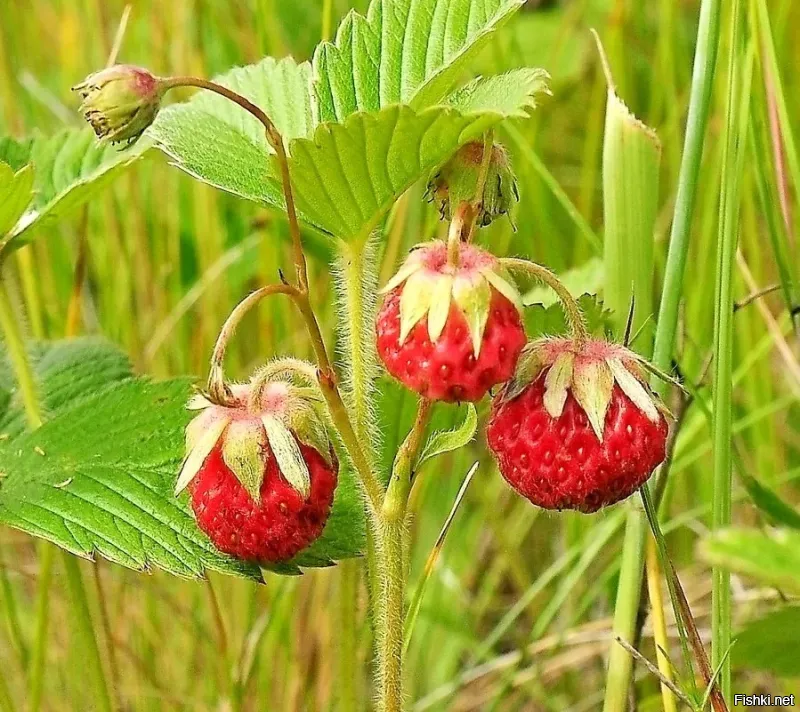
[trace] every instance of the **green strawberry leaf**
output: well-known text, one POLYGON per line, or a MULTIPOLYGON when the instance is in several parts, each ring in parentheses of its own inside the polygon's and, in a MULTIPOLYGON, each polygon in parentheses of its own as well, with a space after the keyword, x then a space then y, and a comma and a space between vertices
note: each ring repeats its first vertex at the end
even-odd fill
MULTIPOLYGON (((568 334, 568 327, 561 303, 557 301, 546 307, 540 304, 533 304, 524 309, 524 319, 528 336, 533 339, 544 336, 563 335, 568 334)), ((603 302, 592 295, 585 294, 577 299, 586 320, 590 333, 601 338, 613 331, 613 314, 604 308, 603 302)))
POLYGON ((199 577, 207 569, 259 578, 259 570, 219 554, 198 528, 184 505, 171 495, 182 452, 183 429, 189 417, 183 406, 192 389, 188 380, 155 383, 142 379, 128 379, 112 384, 65 407, 39 429, 8 440, 0 450, 0 468, 5 476, 0 487, 0 522, 48 540, 79 556, 90 557, 97 553, 115 563, 142 571, 156 566, 181 577, 199 577))
MULTIPOLYGON (((170 106, 161 111, 148 133, 173 164, 199 180, 243 198, 277 207, 284 207, 278 169, 273 163, 262 124, 239 106, 211 92, 199 91, 187 102, 170 106)), ((311 69, 309 63, 297 64, 290 57, 279 61, 269 57, 254 65, 236 68, 215 80, 241 94, 262 108, 275 123, 287 143, 295 138, 308 136, 312 130, 311 103, 309 91, 311 69)))
POLYGON ((14 170, 18 170, 25 164, 32 164, 34 173, 32 189, 33 195, 24 212, 6 232, 0 231, 0 253, 8 253, 30 242, 30 229, 45 220, 52 221, 59 219, 75 208, 83 204, 143 154, 149 146, 148 142, 141 141, 126 151, 98 142, 90 127, 81 130, 65 129, 50 137, 37 136, 24 142, 5 137, 0 140, 0 160, 9 164, 14 170))
MULTIPOLYGON (((529 68, 475 81, 446 96, 473 56, 521 4, 521 0, 485 0, 479 5, 461 0, 374 0, 366 19, 352 13, 343 23, 335 44, 323 44, 316 54, 313 66, 268 58, 252 66, 235 69, 215 80, 245 95, 272 117, 288 145, 291 171, 300 218, 318 231, 346 241, 363 240, 375 228, 396 199, 409 186, 448 159, 453 152, 505 118, 523 116, 534 107, 536 94, 545 91, 546 72, 529 68), (416 29, 406 45, 396 41, 399 28, 405 29, 410 21, 416 29)), ((188 102, 164 109, 148 132, 172 163, 198 179, 246 199, 283 209, 279 172, 258 122, 236 105, 202 91, 188 102)))
MULTIPOLYGON (((296 138, 290 142, 290 167, 300 218, 318 230, 346 241, 365 239, 399 196, 419 178, 431 172, 461 146, 507 117, 524 116, 526 110, 535 106, 535 96, 545 88, 542 71, 529 69, 476 81, 450 96, 444 104, 417 112, 407 105, 392 105, 373 114, 361 113, 350 115, 343 124, 320 124, 310 138, 296 138)), ((149 133, 177 167, 215 186, 245 198, 276 207, 283 208, 278 172, 256 127, 246 121, 241 131, 214 112, 212 103, 201 96, 163 111, 149 133)), ((244 76, 253 82, 248 87, 271 85, 276 92, 270 102, 303 101, 301 77, 308 67, 266 60, 253 68, 234 70, 233 80, 248 98, 256 100, 257 96, 242 86, 244 76), (281 82, 274 79, 278 72, 295 78, 281 82), (257 83, 254 77, 260 72, 263 78, 257 83)), ((302 121, 287 124, 299 131, 302 121)), ((263 99, 265 111, 271 112, 271 104, 263 99)), ((227 84, 228 76, 217 80, 227 84)))
MULTIPOLYGON (((104 339, 96 337, 83 337, 55 342, 30 342, 27 346, 28 356, 33 372, 44 420, 48 420, 60 410, 86 394, 132 376, 132 370, 129 358, 115 346, 104 339)), ((0 432, 6 438, 15 438, 26 430, 24 409, 16 390, 16 384, 11 367, 4 355, 0 362, 0 432)))
POLYGON ((731 528, 715 532, 701 542, 699 550, 701 558, 711 565, 720 566, 734 572, 751 577, 766 585, 774 586, 789 594, 800 595, 800 532, 789 529, 777 529, 764 532, 752 529, 739 529, 731 528))
MULTIPOLYGON (((97 553, 121 565, 140 570, 157 567, 182 577, 199 577, 206 569, 261 579, 259 567, 239 562, 218 552, 193 521, 186 496, 175 498, 172 493, 184 453, 184 428, 193 415, 184 407, 193 389, 188 378, 161 382, 132 377, 130 363, 120 351, 101 339, 86 338, 60 342, 33 344, 28 349, 46 422, 39 430, 27 432, 10 367, 2 358, 0 367, 0 522, 46 539, 78 555, 89 557, 97 553)), ((363 504, 353 475, 342 466, 332 512, 321 538, 292 561, 272 569, 280 573, 300 573, 300 567, 328 566, 338 559, 362 555, 364 544, 363 504)))
POLYGON ((433 432, 429 437, 424 446, 416 467, 421 467, 424 462, 439 455, 459 449, 467 445, 474 437, 477 431, 478 421, 477 411, 474 405, 470 403, 467 407, 467 411, 463 420, 454 429, 433 432))
POLYGON ((15 172, 8 163, 0 161, 0 193, 3 197, 3 201, 0 205, 0 238, 6 235, 17 223, 32 199, 32 191, 34 175, 33 169, 30 164, 24 166, 15 172))
POLYGON ((365 17, 352 11, 340 25, 334 43, 323 43, 316 50, 314 60, 316 122, 342 121, 349 115, 359 112, 376 112, 392 104, 407 104, 416 109, 422 109, 439 103, 458 81, 463 72, 500 27, 524 4, 522 0, 373 0, 365 17))

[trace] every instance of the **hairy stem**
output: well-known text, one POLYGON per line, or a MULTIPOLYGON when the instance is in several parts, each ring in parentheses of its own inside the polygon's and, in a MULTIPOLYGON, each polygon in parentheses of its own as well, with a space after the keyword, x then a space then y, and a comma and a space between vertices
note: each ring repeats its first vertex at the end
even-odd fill
POLYGON ((336 264, 336 280, 342 330, 340 347, 346 366, 344 384, 344 398, 352 415, 354 429, 368 456, 379 449, 379 433, 375 424, 374 401, 375 389, 374 384, 378 374, 376 355, 374 324, 377 305, 377 263, 375 246, 369 242, 362 248, 342 244, 336 264))
POLYGON ((556 293, 564 309, 575 342, 581 343, 588 339, 588 331, 584 317, 579 305, 572 295, 555 274, 543 266, 526 260, 513 258, 505 258, 500 260, 502 265, 513 271, 520 271, 535 279, 544 283, 556 293))
POLYGON ((405 554, 404 549, 406 512, 414 467, 424 440, 425 431, 430 418, 432 402, 421 398, 414 425, 398 451, 392 471, 390 483, 384 501, 380 519, 382 567, 381 594, 382 605, 378 611, 376 626, 380 690, 378 708, 380 712, 401 712, 403 704, 403 668, 402 664, 405 616, 405 554))
POLYGON ((359 683, 360 665, 357 634, 359 627, 358 615, 359 589, 361 566, 358 560, 348 560, 339 564, 338 587, 337 593, 339 629, 337 643, 337 696, 336 709, 340 712, 356 712, 360 707, 359 683))

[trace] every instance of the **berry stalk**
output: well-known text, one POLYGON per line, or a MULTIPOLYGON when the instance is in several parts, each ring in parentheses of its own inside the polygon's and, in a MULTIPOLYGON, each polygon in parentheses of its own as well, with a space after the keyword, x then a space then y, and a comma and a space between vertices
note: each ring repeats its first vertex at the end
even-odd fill
POLYGON ((251 114, 263 124, 267 141, 275 152, 279 165, 293 248, 293 254, 298 288, 299 292, 307 292, 308 288, 307 266, 302 243, 289 171, 288 158, 282 136, 269 116, 258 106, 241 95, 224 86, 205 79, 188 76, 183 76, 158 80, 163 91, 178 87, 195 87, 214 92, 235 103, 251 114))
POLYGON ((588 331, 583 314, 578 303, 554 273, 541 265, 526 260, 514 258, 505 258, 500 260, 501 264, 511 271, 520 271, 535 279, 544 283, 556 293, 564 309, 570 328, 573 339, 580 345, 588 339, 588 331))
POLYGON ((381 582, 381 596, 383 604, 376 621, 378 644, 378 662, 380 686, 378 709, 382 712, 400 712, 402 708, 403 692, 403 669, 402 665, 404 634, 406 573, 404 547, 406 514, 413 473, 424 440, 425 430, 430 419, 432 401, 422 398, 419 402, 415 423, 397 453, 380 517, 383 578, 381 582))

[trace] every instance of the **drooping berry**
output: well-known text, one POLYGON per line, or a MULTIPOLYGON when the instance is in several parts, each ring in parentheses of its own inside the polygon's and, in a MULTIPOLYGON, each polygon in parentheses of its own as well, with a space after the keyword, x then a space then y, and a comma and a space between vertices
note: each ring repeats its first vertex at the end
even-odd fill
POLYGON ((237 384, 230 387, 230 398, 225 405, 214 404, 203 396, 195 396, 187 407, 203 411, 186 428, 187 455, 176 486, 176 495, 188 486, 192 506, 198 525, 221 551, 240 559, 263 563, 275 563, 289 560, 316 540, 322 532, 330 512, 338 477, 338 464, 314 400, 302 389, 282 380, 259 385, 257 377, 248 384, 237 384))
POLYGON ((642 485, 664 459, 668 427, 663 408, 647 388, 640 357, 621 346, 601 341, 576 342, 570 339, 548 339, 530 344, 521 358, 517 375, 495 400, 487 430, 488 443, 497 460, 500 472, 513 488, 536 505, 548 509, 573 509, 588 513, 626 498, 642 485))
POLYGON ((377 344, 378 352, 389 373, 410 389, 430 399, 452 402, 480 400, 492 387, 511 378, 525 341, 524 331, 520 315, 521 299, 516 287, 493 255, 472 245, 460 243, 458 261, 454 264, 448 259, 446 242, 433 242, 416 248, 383 291, 387 295, 377 318, 377 344))

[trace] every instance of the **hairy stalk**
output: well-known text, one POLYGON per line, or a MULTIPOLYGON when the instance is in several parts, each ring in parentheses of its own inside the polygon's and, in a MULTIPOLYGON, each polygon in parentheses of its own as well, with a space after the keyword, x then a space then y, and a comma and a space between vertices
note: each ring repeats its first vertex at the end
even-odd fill
POLYGON ((573 338, 580 344, 588 339, 588 331, 583 314, 578 303, 555 274, 543 266, 526 260, 513 258, 504 258, 500 260, 502 265, 511 270, 524 272, 529 276, 544 283, 556 293, 564 309, 569 323, 573 338))
POLYGON ((361 566, 358 560, 347 560, 339 564, 337 598, 339 627, 337 641, 337 694, 336 709, 340 712, 354 712, 360 708, 358 639, 357 634, 359 627, 358 613, 359 589, 361 566))
MULTIPOLYGON (((677 192, 658 318, 653 357, 654 365, 663 372, 671 368, 682 291, 704 141, 710 108, 719 38, 721 0, 702 0, 699 20, 685 139, 678 180, 677 192)), ((623 637, 635 630, 642 578, 647 525, 645 515, 633 509, 628 516, 622 555, 622 561, 614 619, 614 631, 623 637)), ((632 664, 630 656, 616 646, 611 651, 606 686, 605 712, 616 712, 626 703, 632 677, 632 664)), ((663 397, 668 385, 654 377, 650 386, 663 397)), ((660 490, 668 468, 662 466, 656 474, 656 491, 660 490)))
POLYGON ((376 628, 380 687, 378 708, 380 712, 401 712, 403 705, 403 668, 402 664, 405 616, 405 588, 406 582, 404 542, 406 514, 413 473, 430 417, 432 403, 426 399, 421 399, 414 425, 397 453, 380 518, 382 568, 381 593, 382 604, 377 613, 376 628))
POLYGON ((375 340, 375 319, 377 307, 377 250, 375 241, 369 240, 363 248, 344 244, 340 248, 335 267, 335 277, 341 329, 339 349, 345 363, 343 396, 352 416, 354 429, 369 458, 379 450, 380 433, 377 427, 374 406, 375 384, 378 374, 375 340))

